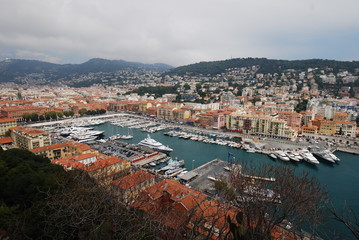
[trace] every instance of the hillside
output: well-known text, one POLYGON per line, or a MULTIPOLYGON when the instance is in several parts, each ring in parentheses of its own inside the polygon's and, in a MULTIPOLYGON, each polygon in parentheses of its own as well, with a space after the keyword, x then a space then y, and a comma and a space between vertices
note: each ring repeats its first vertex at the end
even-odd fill
POLYGON ((56 64, 34 60, 11 59, 0 62, 0 82, 4 82, 13 81, 15 78, 24 76, 30 74, 43 74, 44 76, 53 80, 67 76, 70 74, 84 74, 100 72, 114 72, 124 70, 144 70, 158 72, 166 71, 172 68, 171 66, 159 63, 153 64, 146 64, 134 62, 129 62, 122 60, 110 60, 95 58, 81 64, 56 64))
POLYGON ((231 68, 235 68, 256 66, 260 66, 259 72, 264 73, 277 73, 281 72, 286 69, 293 69, 301 71, 307 70, 309 68, 315 68, 317 67, 321 69, 326 68, 333 68, 333 72, 337 72, 341 69, 345 69, 353 73, 356 68, 359 68, 359 61, 351 61, 353 62, 346 61, 324 60, 320 59, 298 60, 288 61, 290 60, 278 60, 262 58, 237 58, 235 59, 231 59, 219 61, 206 62, 202 62, 179 67, 169 70, 164 74, 175 75, 196 74, 209 75, 207 74, 213 75, 223 73, 226 69, 231 68))

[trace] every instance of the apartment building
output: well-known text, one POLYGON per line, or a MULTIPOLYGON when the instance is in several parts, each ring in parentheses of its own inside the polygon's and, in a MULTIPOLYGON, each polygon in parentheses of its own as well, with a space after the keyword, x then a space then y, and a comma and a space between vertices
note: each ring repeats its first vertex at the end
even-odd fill
POLYGON ((330 121, 324 120, 320 122, 319 134, 330 135, 337 135, 351 137, 355 137, 357 133, 357 130, 356 123, 352 122, 336 121, 330 121))
POLYGON ((113 180, 111 184, 115 193, 115 196, 118 197, 119 201, 123 202, 124 203, 129 203, 133 201, 138 195, 141 192, 149 187, 153 186, 155 183, 155 175, 152 174, 142 170, 139 170, 135 172, 126 176, 113 180))
POLYGON ((176 108, 175 108, 172 106, 160 106, 158 107, 157 108, 157 118, 163 119, 166 120, 172 120, 174 119, 173 112, 176 108))
POLYGON ((274 137, 285 138, 291 139, 297 136, 297 131, 287 125, 286 121, 278 119, 273 118, 268 116, 258 116, 232 113, 227 116, 226 121, 226 125, 227 129, 234 131, 239 131, 244 133, 274 137))
POLYGON ((10 128, 18 126, 17 125, 16 119, 12 118, 0 118, 0 136, 4 136, 5 134, 10 128))
POLYGON ((18 121, 22 121, 23 119, 23 115, 26 113, 35 113, 39 115, 43 115, 47 112, 51 111, 53 110, 47 107, 41 107, 29 105, 25 106, 17 106, 5 107, 1 108, 1 115, 2 115, 7 118, 13 118, 17 120, 18 121))
POLYGON ((127 175, 131 171, 131 167, 130 162, 116 157, 110 157, 100 154, 88 153, 84 153, 86 154, 81 154, 59 159, 52 161, 52 163, 57 164, 63 166, 67 170, 77 169, 88 172, 88 174, 101 184, 109 184, 115 179, 127 175))
POLYGON ((24 127, 18 126, 16 127, 10 128, 10 134, 13 141, 13 144, 17 147, 23 149, 27 149, 27 150, 36 148, 46 146, 51 144, 51 139, 48 133, 41 130, 30 127, 24 127))
POLYGON ((302 119, 303 116, 299 113, 295 112, 286 112, 278 111, 278 118, 282 120, 286 121, 288 126, 294 128, 299 128, 301 127, 302 119))
POLYGON ((56 159, 69 157, 76 154, 94 153, 98 153, 98 151, 96 150, 91 149, 88 145, 82 143, 70 141, 71 142, 66 142, 54 144, 37 148, 31 149, 30 151, 37 155, 39 155, 47 158, 51 160, 56 160, 56 159))

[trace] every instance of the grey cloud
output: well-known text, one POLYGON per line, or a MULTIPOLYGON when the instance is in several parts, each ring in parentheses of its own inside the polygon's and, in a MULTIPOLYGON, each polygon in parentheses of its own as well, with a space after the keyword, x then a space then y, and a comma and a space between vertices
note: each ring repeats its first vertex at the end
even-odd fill
MULTIPOLYGON (((13 57, 39 58, 62 62, 71 60, 72 62, 94 57, 100 57, 149 63, 162 62, 174 65, 190 64, 194 62, 223 59, 234 57, 302 58, 306 56, 312 57, 312 50, 318 46, 318 40, 324 32, 326 36, 339 37, 335 34, 342 29, 354 35, 359 35, 359 16, 357 12, 359 5, 358 0, 345 0, 341 1, 331 0, 274 0, 270 1, 264 0, 198 0, 194 1, 148 0, 119 1, 113 0, 56 0, 52 1, 42 0, 0 0, 0 54, 12 52, 13 57)), ((351 60, 355 56, 348 51, 346 55, 334 53, 329 58, 351 60)), ((316 51, 317 57, 328 57, 328 52, 316 51)))

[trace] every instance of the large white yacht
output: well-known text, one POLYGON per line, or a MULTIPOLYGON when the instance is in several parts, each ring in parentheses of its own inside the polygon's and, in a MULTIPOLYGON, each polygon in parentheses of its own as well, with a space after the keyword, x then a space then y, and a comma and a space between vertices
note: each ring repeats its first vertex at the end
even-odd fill
POLYGON ((174 150, 172 149, 167 146, 165 146, 161 143, 151 138, 150 135, 147 135, 147 138, 146 138, 138 143, 138 145, 150 148, 158 151, 165 152, 170 152, 174 150))
POLYGON ((307 150, 302 150, 300 153, 300 154, 303 158, 303 159, 309 163, 314 164, 319 164, 319 161, 307 150))

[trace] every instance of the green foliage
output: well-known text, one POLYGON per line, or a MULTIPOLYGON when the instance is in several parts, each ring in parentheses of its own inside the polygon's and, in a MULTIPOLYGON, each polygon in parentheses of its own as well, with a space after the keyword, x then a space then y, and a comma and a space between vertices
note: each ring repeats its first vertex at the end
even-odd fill
POLYGON ((189 90, 191 88, 189 84, 187 83, 185 84, 183 85, 185 86, 183 86, 185 90, 189 90))
POLYGON ((235 199, 236 197, 236 192, 234 188, 230 186, 227 182, 221 181, 215 181, 214 184, 215 190, 216 188, 223 197, 224 197, 224 199, 231 201, 235 199))
POLYGON ((56 188, 57 184, 57 180, 64 172, 60 166, 52 165, 50 164, 49 160, 35 155, 28 151, 16 149, 9 150, 0 152, 0 184, 1 186, 0 191, 1 201, 9 206, 18 206, 22 209, 30 207, 32 202, 40 200, 45 196, 46 191, 56 188))
POLYGON ((299 112, 307 110, 306 109, 306 108, 308 101, 309 100, 305 99, 301 101, 300 101, 294 109, 295 111, 299 113, 299 112))
POLYGON ((94 110, 89 110, 85 113, 88 115, 97 115, 106 113, 106 110, 104 109, 98 109, 94 110))
POLYGON ((69 117, 72 116, 70 117, 74 116, 74 112, 72 111, 63 111, 63 115, 67 117, 69 117))
POLYGON ((149 94, 154 94, 156 98, 160 97, 164 94, 176 94, 177 92, 178 85, 174 86, 158 86, 154 87, 152 86, 144 87, 140 87, 137 89, 130 92, 128 93, 137 93, 137 94, 142 96, 148 93, 149 94))
POLYGON ((128 209, 118 203, 117 198, 113 196, 109 189, 100 185, 86 173, 75 170, 67 172, 60 166, 50 164, 49 160, 33 154, 25 150, 14 149, 5 151, 0 150, 0 229, 6 231, 10 239, 156 239, 156 225, 146 216, 142 213, 132 209, 128 209))
POLYGON ((333 68, 335 74, 340 69, 345 69, 353 73, 355 68, 359 68, 359 62, 357 61, 348 62, 344 61, 326 60, 319 59, 299 60, 290 61, 286 60, 277 60, 262 58, 238 58, 236 59, 232 59, 220 61, 206 62, 202 62, 185 66, 178 67, 171 70, 165 74, 175 74, 180 75, 191 74, 214 75, 222 73, 229 68, 250 67, 260 65, 260 73, 276 73, 281 72, 285 69, 291 69, 306 70, 309 68, 324 68, 328 67, 333 68))
POLYGON ((15 227, 18 220, 23 218, 23 214, 27 211, 32 208, 33 205, 44 200, 47 195, 55 191, 58 187, 58 181, 65 176, 65 172, 62 167, 55 165, 51 165, 49 160, 35 155, 29 151, 17 149, 13 149, 5 151, 1 150, 0 155, 0 229, 10 230, 15 227))
POLYGON ((87 114, 87 110, 83 108, 79 110, 78 113, 79 114, 82 116, 86 114, 87 114))

